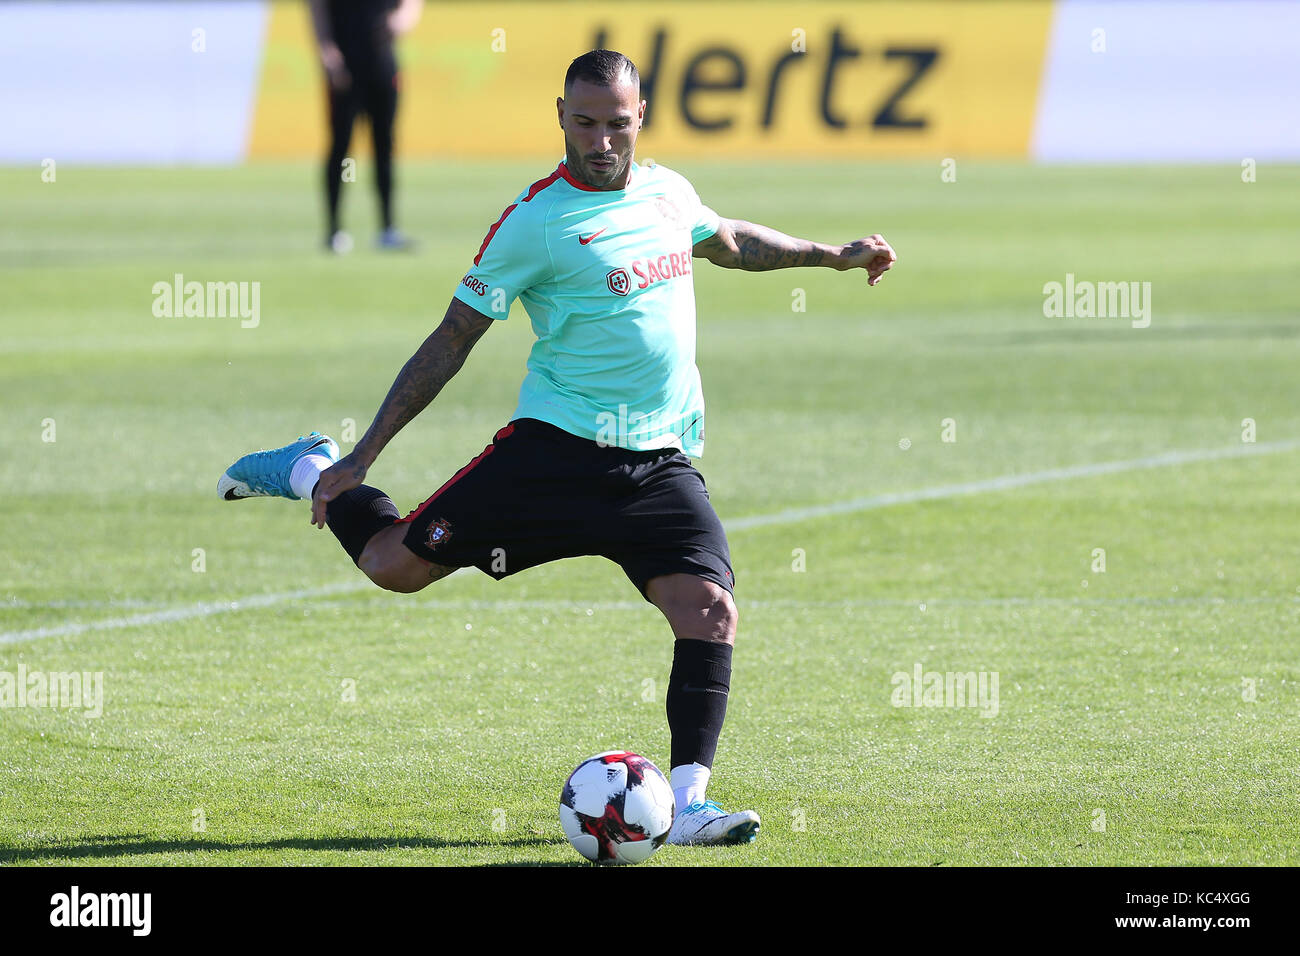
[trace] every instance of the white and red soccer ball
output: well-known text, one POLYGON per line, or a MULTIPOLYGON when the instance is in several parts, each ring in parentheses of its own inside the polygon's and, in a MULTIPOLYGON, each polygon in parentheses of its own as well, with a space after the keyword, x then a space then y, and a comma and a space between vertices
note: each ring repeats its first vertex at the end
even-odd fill
POLYGON ((611 751, 596 755, 582 762, 569 777, 563 788, 559 812, 562 826, 569 841, 582 856, 594 862, 622 864, 640 863, 649 858, 667 837, 675 814, 674 794, 668 780, 652 762, 634 753, 622 751, 611 751))

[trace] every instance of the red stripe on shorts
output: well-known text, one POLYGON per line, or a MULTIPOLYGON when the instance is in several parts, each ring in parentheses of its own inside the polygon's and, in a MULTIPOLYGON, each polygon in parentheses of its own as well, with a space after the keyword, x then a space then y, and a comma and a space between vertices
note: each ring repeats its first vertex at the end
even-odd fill
POLYGON ((514 428, 511 423, 502 428, 495 434, 492 442, 482 452, 459 470, 432 495, 405 518, 399 519, 398 524, 412 522, 436 499, 488 456, 493 450, 498 442, 507 437, 513 432, 514 428))

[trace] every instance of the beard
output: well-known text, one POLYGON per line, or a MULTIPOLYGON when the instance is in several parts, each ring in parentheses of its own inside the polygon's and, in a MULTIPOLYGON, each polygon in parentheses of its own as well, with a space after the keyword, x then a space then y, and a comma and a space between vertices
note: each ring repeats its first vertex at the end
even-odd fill
POLYGON ((603 187, 619 178, 630 165, 632 152, 630 148, 626 154, 613 154, 611 165, 606 170, 590 165, 591 158, 609 158, 609 153, 602 157, 588 157, 576 151, 571 144, 566 142, 566 162, 569 167, 584 184, 595 187, 603 187))

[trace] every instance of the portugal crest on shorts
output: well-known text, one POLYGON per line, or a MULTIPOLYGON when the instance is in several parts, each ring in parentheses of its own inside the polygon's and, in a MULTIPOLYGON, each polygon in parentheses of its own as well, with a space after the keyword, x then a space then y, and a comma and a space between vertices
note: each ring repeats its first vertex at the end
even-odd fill
POLYGON ((445 520, 439 520, 432 523, 429 528, 426 543, 427 547, 431 549, 435 549, 440 545, 445 543, 451 538, 452 532, 449 523, 445 520))
POLYGON ((610 291, 619 296, 626 296, 630 290, 630 278, 626 270, 622 268, 611 270, 607 275, 607 284, 610 291))

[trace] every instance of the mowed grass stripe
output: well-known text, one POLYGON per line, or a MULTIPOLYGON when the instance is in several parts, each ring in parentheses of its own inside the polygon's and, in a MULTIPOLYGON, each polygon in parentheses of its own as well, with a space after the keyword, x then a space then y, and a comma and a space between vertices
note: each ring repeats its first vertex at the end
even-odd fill
MULTIPOLYGON (((729 532, 852 513, 904 504, 968 495, 1009 490, 1031 485, 1162 467, 1290 451, 1300 448, 1300 440, 1286 440, 1213 449, 1174 451, 1137 459, 1085 464, 910 491, 889 493, 825 505, 741 518, 726 523, 729 532)), ((86 622, 74 621, 47 627, 0 633, 0 645, 52 637, 71 636, 91 631, 112 630, 270 607, 289 602, 367 589, 369 583, 355 580, 317 588, 246 597, 224 602, 204 602, 122 617, 86 622)))

